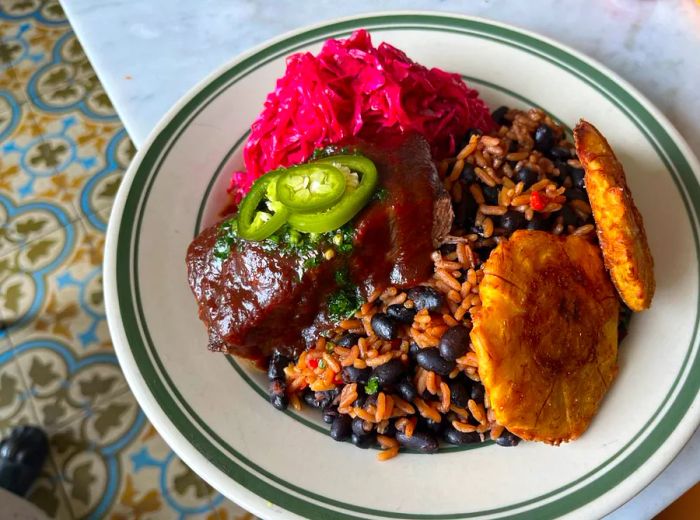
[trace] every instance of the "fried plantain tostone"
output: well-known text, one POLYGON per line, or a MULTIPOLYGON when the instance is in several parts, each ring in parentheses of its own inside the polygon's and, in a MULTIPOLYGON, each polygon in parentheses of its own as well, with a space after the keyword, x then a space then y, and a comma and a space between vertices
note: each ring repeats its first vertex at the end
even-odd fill
POLYGON ((487 391, 497 421, 513 433, 524 439, 556 444, 578 438, 588 427, 617 371, 617 336, 619 301, 604 267, 599 248, 582 238, 575 236, 561 237, 545 232, 520 230, 499 244, 484 265, 484 277, 479 288, 482 307, 474 311, 471 337, 478 359, 480 377, 487 391))
POLYGON ((640 311, 649 308, 655 289, 655 282, 653 268, 653 260, 649 247, 641 215, 635 205, 627 184, 623 168, 603 135, 591 123, 581 120, 574 130, 576 150, 585 171, 585 183, 589 198, 606 267, 622 299, 631 310, 640 311))

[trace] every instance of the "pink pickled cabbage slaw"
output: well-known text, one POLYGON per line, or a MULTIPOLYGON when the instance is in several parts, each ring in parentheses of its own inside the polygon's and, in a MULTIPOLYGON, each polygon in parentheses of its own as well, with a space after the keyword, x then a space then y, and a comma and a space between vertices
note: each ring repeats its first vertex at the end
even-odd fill
POLYGON ((458 74, 448 73, 436 68, 429 69, 412 61, 400 50, 384 42, 374 48, 367 30, 358 30, 345 40, 327 40, 317 57, 308 52, 291 55, 287 60, 285 74, 277 82, 275 90, 268 95, 261 113, 252 125, 250 135, 244 149, 244 160, 247 171, 234 173, 229 190, 237 202, 247 192, 255 179, 275 168, 299 163, 308 159, 315 149, 338 143, 351 136, 370 139, 386 132, 416 131, 424 135, 431 145, 434 158, 440 159, 454 154, 458 140, 468 128, 477 128, 487 133, 493 125, 487 105, 478 97, 477 91, 467 87, 458 74))

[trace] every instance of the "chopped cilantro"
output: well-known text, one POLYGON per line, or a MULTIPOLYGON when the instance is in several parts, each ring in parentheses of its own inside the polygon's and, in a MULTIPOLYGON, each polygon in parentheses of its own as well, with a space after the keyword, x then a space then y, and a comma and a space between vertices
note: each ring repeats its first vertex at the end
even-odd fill
POLYGON ((376 394, 379 389, 379 382, 378 378, 373 376, 369 378, 368 382, 365 386, 365 391, 368 395, 372 395, 376 394))
POLYGON ((320 359, 318 363, 318 367, 322 369, 325 369, 326 367, 326 361, 324 359, 320 359))
POLYGON ((344 287, 334 293, 328 298, 328 314, 332 319, 337 321, 346 319, 354 314, 361 307, 361 302, 356 290, 356 289, 348 287, 344 287))
POLYGON ((233 218, 228 220, 227 220, 220 224, 218 236, 213 248, 213 255, 220 260, 225 260, 229 256, 232 247, 239 237, 237 233, 238 229, 237 219, 233 218))

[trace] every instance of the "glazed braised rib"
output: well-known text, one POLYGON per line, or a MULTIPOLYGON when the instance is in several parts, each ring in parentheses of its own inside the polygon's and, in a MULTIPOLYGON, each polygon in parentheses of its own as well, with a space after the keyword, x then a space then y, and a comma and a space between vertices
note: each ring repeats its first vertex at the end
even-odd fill
POLYGON ((221 261, 212 254, 219 233, 218 224, 205 230, 191 243, 187 253, 189 282, 199 306, 199 315, 209 331, 209 349, 223 351, 253 359, 262 359, 278 349, 291 354, 305 346, 305 340, 330 327, 327 306, 328 297, 338 289, 336 273, 345 269, 363 298, 390 285, 405 289, 424 281, 432 274, 431 253, 447 234, 451 226, 453 214, 449 196, 442 186, 432 160, 428 143, 419 135, 394 136, 380 144, 360 142, 346 143, 374 161, 379 171, 379 186, 377 195, 355 218, 351 224, 355 229, 352 252, 338 255, 312 268, 304 268, 304 257, 294 252, 282 252, 258 242, 246 242, 240 247, 234 247, 227 259, 221 261))

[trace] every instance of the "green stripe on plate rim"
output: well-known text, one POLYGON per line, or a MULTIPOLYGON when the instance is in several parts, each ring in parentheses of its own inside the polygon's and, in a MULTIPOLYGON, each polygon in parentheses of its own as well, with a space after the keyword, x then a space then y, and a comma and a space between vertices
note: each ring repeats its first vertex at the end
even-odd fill
POLYGON ((139 298, 138 265, 138 241, 145 202, 162 161, 191 119, 226 88, 246 76, 253 70, 282 55, 330 37, 342 36, 359 27, 386 30, 410 29, 459 33, 495 41, 533 54, 576 76, 597 90, 622 111, 641 130, 664 162, 681 194, 693 228, 696 256, 700 258, 696 218, 700 196, 700 187, 687 160, 671 137, 646 109, 620 85, 597 69, 561 48, 519 31, 479 20, 438 15, 401 14, 370 16, 343 21, 312 29, 277 42, 238 62, 212 80, 190 99, 155 138, 138 166, 125 202, 117 243, 116 287, 123 325, 136 365, 158 404, 181 434, 205 457, 224 473, 257 495, 303 517, 360 518, 352 513, 398 518, 451 519, 485 515, 518 516, 524 513, 541 517, 559 516, 574 510, 600 497, 634 472, 657 450, 687 412, 700 387, 700 364, 696 355, 691 366, 687 362, 695 355, 698 324, 697 313, 691 341, 680 372, 667 396, 679 392, 672 403, 659 406, 658 413, 668 406, 650 433, 645 432, 655 420, 656 413, 632 440, 600 466, 579 479, 541 496, 518 503, 489 510, 444 514, 408 514, 369 509, 319 496, 282 480, 256 465, 229 446, 199 418, 179 393, 168 376, 152 344, 139 298), (615 466, 607 468, 645 434, 645 438, 615 466), (580 488, 546 503, 541 502, 580 484, 580 488), (587 479, 606 468, 608 472, 586 483, 587 479), (682 387, 678 388, 683 372, 689 372, 682 387), (208 436, 225 449, 229 455, 213 444, 208 436), (190 415, 200 428, 196 427, 184 412, 190 415))
MULTIPOLYGON (((196 219, 193 236, 197 236, 202 229, 202 223, 207 202, 212 191, 232 155, 242 146, 250 131, 246 131, 242 136, 237 139, 233 145, 226 153, 213 173, 202 197, 196 219)), ((529 107, 541 107, 528 98, 500 85, 475 77, 462 74, 462 78, 473 87, 474 84, 486 86, 499 91, 523 103, 529 107)), ((228 363, 236 372, 266 403, 269 399, 268 390, 254 381, 246 372, 241 363, 232 356, 226 355, 228 363)), ((284 410, 285 414, 296 421, 326 436, 330 436, 329 429, 322 427, 316 422, 310 421, 302 414, 289 410, 284 410)), ((489 440, 482 443, 475 443, 462 446, 444 446, 439 449, 439 453, 466 451, 492 446, 494 442, 489 440)), ((568 134, 572 135, 571 129, 552 113, 548 112, 550 116, 565 129, 568 134)), ((406 452, 413 452, 411 449, 406 452)))

